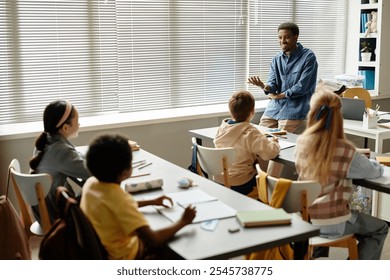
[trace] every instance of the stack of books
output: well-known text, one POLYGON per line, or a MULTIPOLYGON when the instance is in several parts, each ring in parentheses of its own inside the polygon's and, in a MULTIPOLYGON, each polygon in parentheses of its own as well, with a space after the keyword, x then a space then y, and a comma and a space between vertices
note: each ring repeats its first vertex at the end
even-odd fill
POLYGON ((130 140, 128 140, 129 144, 131 147, 132 151, 137 151, 141 148, 140 147, 137 142, 130 140))

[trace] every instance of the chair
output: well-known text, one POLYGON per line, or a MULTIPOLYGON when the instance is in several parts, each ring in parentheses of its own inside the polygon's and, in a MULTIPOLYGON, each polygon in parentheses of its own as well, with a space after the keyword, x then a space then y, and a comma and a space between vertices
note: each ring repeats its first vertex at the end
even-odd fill
POLYGON ((51 188, 52 179, 50 175, 45 173, 39 174, 25 174, 20 172, 20 165, 18 159, 13 159, 10 164, 8 174, 12 181, 16 196, 18 201, 24 227, 28 236, 35 235, 43 235, 50 230, 51 225, 45 199, 51 188), (36 206, 38 204, 42 227, 37 221, 33 222, 27 206, 36 206))
MULTIPOLYGON (((308 207, 320 194, 322 190, 322 186, 318 182, 312 181, 291 181, 291 185, 286 193, 281 207, 287 212, 292 213, 300 212, 304 221, 309 221, 308 207)), ((352 260, 358 259, 357 240, 353 234, 349 234, 336 239, 331 239, 323 237, 313 237, 309 239, 308 258, 312 256, 315 247, 337 247, 348 248, 349 254, 349 258, 352 260)), ((257 180, 258 184, 257 184, 259 195, 265 192, 266 200, 268 200, 268 197, 272 196, 279 179, 268 175, 263 171, 261 170, 259 165, 255 165, 258 173, 257 180)), ((262 201, 266 203, 269 201, 262 201)))
MULTIPOLYGON (((211 148, 202 146, 198 144, 197 147, 197 157, 200 168, 208 174, 209 178, 220 183, 229 188, 230 188, 229 172, 229 168, 236 159, 236 149, 232 147, 226 148, 211 148)), ((196 139, 194 136, 191 143, 196 144, 196 139)), ((203 175, 198 172, 201 176, 203 175)))
POLYGON ((80 185, 79 180, 78 182, 77 178, 67 177, 66 181, 72 189, 75 194, 76 197, 81 195, 82 191, 82 187, 80 185))
MULTIPOLYGON (((348 98, 356 98, 364 100, 366 108, 372 108, 372 102, 370 93, 365 89, 363 88, 350 88, 346 90, 345 90, 342 96, 348 98)), ((368 139, 366 136, 364 139, 364 148, 367 148, 368 144, 368 139)))
POLYGON ((370 93, 365 89, 363 88, 348 88, 343 92, 342 96, 348 98, 356 98, 364 100, 366 108, 372 108, 372 102, 370 93))

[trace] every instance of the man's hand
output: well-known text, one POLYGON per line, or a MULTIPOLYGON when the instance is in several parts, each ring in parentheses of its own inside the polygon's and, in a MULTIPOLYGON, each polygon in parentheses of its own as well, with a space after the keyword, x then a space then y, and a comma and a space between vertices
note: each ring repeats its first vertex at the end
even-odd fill
POLYGON ((268 94, 269 99, 282 99, 286 98, 284 93, 277 94, 273 94, 272 93, 268 94))
POLYGON ((264 89, 265 85, 260 79, 258 76, 253 76, 248 78, 247 83, 257 86, 263 89, 264 89))

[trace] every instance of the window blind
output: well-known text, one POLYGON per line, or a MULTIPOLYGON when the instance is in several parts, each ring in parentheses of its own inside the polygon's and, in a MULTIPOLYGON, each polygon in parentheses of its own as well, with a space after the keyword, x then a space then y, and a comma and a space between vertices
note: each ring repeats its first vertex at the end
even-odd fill
POLYGON ((304 45, 314 50, 320 63, 320 72, 324 77, 342 73, 344 54, 345 25, 346 1, 319 1, 285 0, 178 0, 174 1, 156 0, 0 0, 0 124, 4 124, 42 120, 42 112, 48 103, 57 99, 67 99, 77 106, 81 117, 108 114, 225 103, 235 90, 247 88, 246 80, 249 74, 258 74, 266 80, 270 61, 279 49, 277 38, 277 27, 283 20, 296 20, 302 30, 300 40, 304 45))

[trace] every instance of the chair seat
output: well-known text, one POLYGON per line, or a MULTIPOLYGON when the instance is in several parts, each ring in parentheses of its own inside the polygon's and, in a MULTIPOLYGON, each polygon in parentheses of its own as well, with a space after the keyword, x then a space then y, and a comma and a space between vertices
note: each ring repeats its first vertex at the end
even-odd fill
POLYGON ((354 238, 354 234, 347 234, 349 235, 345 235, 339 238, 329 238, 317 236, 318 237, 313 237, 309 239, 309 244, 312 246, 316 246, 314 247, 321 246, 328 245, 328 246, 333 244, 349 240, 349 239, 354 238))

